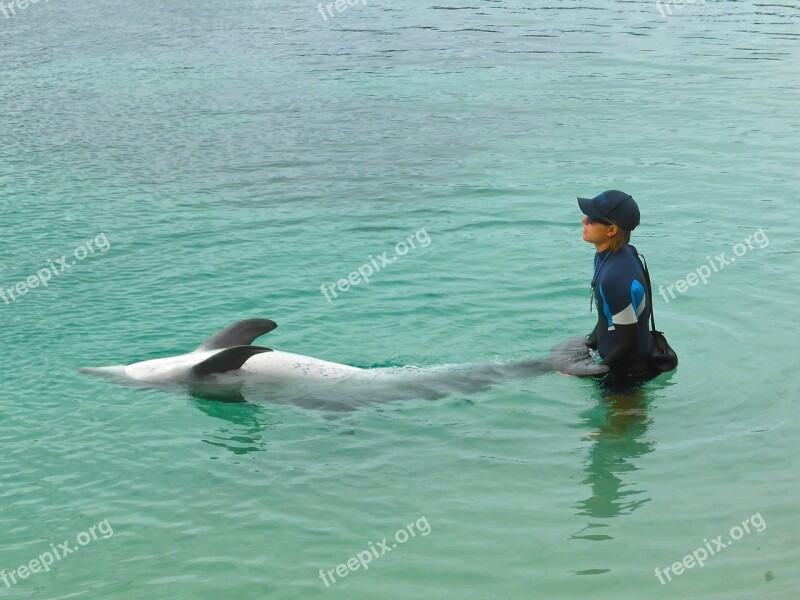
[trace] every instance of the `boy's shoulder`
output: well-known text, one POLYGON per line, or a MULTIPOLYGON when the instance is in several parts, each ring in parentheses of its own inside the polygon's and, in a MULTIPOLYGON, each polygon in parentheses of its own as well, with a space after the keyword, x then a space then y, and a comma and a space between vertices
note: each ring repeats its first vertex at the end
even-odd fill
POLYGON ((631 279, 644 272, 640 264, 635 247, 628 244, 621 248, 609 263, 608 277, 615 278, 631 279))

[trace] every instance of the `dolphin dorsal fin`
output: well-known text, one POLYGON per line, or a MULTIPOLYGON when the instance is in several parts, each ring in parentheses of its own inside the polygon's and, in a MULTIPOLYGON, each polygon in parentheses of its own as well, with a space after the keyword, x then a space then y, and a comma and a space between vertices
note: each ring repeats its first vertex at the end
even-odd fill
POLYGON ((202 377, 238 369, 251 357, 260 353, 273 351, 271 349, 257 346, 243 345, 224 349, 205 360, 195 365, 191 369, 191 374, 196 377, 202 377))
POLYGON ((194 352, 228 348, 235 346, 249 345, 257 338, 277 328, 277 324, 273 321, 268 319, 260 319, 254 318, 239 321, 221 330, 203 342, 194 352))

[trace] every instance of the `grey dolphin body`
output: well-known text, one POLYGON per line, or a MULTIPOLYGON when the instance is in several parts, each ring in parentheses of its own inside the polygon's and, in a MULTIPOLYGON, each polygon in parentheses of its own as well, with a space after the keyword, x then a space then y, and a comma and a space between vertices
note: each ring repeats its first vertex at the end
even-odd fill
POLYGON ((439 398, 453 393, 477 391, 506 380, 534 376, 554 371, 581 377, 604 374, 609 368, 593 361, 580 335, 556 346, 546 359, 502 364, 488 363, 444 366, 424 369, 411 367, 364 369, 251 345, 255 339, 275 329, 278 324, 268 319, 248 319, 233 324, 212 336, 188 354, 111 367, 81 367, 78 371, 129 384, 166 389, 180 388, 205 397, 236 400, 258 398, 313 407, 339 408, 412 397, 439 398))

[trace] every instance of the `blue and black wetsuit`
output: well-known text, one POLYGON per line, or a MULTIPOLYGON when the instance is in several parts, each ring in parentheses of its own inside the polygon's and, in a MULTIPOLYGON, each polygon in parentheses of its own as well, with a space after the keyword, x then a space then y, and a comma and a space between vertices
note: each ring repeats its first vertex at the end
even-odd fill
POLYGON ((652 308, 652 299, 647 295, 644 271, 634 246, 627 244, 615 253, 608 250, 595 254, 595 269, 597 276, 593 301, 598 313, 598 321, 593 332, 587 338, 587 346, 596 349, 602 358, 602 364, 610 366, 612 376, 649 379, 656 374, 648 367, 647 358, 652 350, 652 337, 649 333, 649 321, 652 308))

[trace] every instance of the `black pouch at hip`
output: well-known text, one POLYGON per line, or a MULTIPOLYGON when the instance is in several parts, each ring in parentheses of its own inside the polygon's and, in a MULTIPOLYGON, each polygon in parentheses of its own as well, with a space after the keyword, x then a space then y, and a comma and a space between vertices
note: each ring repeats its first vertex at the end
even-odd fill
POLYGON ((648 294, 650 298, 651 307, 650 320, 651 328, 650 333, 653 340, 653 347, 647 361, 651 369, 659 373, 664 373, 674 370, 678 364, 678 358, 676 353, 670 346, 662 332, 656 329, 652 304, 652 289, 650 277, 645 257, 637 252, 637 256, 642 258, 640 263, 643 269, 648 294))
POLYGON ((678 358, 676 353, 668 343, 663 333, 659 331, 654 330, 650 332, 653 338, 653 348, 648 360, 650 367, 657 371, 662 373, 674 370, 678 364, 678 358))

